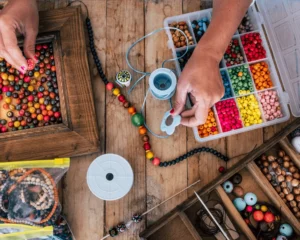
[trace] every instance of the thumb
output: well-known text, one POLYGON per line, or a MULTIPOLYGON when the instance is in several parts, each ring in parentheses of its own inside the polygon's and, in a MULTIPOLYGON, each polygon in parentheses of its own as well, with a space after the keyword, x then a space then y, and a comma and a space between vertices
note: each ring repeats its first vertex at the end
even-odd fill
POLYGON ((177 90, 175 98, 175 103, 174 110, 172 114, 174 116, 179 115, 184 109, 188 92, 187 89, 187 84, 178 84, 177 90))
POLYGON ((27 31, 25 35, 24 46, 24 53, 26 57, 35 61, 36 61, 35 56, 35 45, 37 33, 37 31, 31 30, 29 31, 27 31))

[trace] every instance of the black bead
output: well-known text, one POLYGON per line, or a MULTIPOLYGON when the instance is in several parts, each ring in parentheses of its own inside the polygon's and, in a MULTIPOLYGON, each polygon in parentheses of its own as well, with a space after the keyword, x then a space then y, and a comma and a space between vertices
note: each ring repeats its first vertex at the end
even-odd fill
POLYGON ((165 167, 169 166, 168 165, 168 162, 164 162, 163 165, 165 167))
POLYGON ((171 161, 173 166, 174 165, 176 164, 176 161, 174 160, 171 161))
POLYGON ((181 159, 177 158, 175 159, 176 163, 179 163, 181 161, 179 160, 181 159))

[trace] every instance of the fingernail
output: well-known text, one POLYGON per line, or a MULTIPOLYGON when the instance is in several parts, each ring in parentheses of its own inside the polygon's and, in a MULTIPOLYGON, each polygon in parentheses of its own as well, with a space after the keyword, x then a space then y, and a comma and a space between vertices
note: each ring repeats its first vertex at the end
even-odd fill
POLYGON ((24 72, 25 70, 25 66, 21 66, 21 68, 24 72))
POLYGON ((37 62, 38 60, 38 59, 35 55, 34 58, 37 62))
POLYGON ((174 109, 172 108, 170 111, 171 115, 172 114, 174 113, 174 109))

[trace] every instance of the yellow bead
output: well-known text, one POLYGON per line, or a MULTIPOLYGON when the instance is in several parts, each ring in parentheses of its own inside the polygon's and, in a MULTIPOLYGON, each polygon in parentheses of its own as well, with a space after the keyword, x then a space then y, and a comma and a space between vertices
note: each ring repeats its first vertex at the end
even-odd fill
POLYGON ((40 98, 39 101, 40 104, 43 104, 44 102, 44 98, 40 98))
POLYGON ((34 106, 35 109, 39 109, 40 108, 40 104, 39 103, 35 103, 34 106))
POLYGON ((39 72, 34 72, 34 77, 37 78, 41 75, 40 74, 39 72))
POLYGON ((5 100, 6 103, 9 104, 13 101, 12 100, 10 97, 6 97, 5 100))
POLYGON ((155 156, 154 155, 151 151, 147 151, 146 154, 146 158, 150 160, 151 159, 155 156))
POLYGON ((30 113, 35 113, 36 109, 34 107, 30 107, 29 110, 30 113))
POLYGON ((113 89, 113 93, 116 97, 117 96, 120 94, 120 90, 118 88, 114 88, 116 89, 113 89))
POLYGON ((47 105, 46 108, 48 111, 52 109, 52 106, 51 105, 47 105))
POLYGON ((37 80, 33 79, 30 81, 30 85, 36 85, 36 81, 37 80))
POLYGON ((1 73, 1 77, 3 80, 7 80, 8 78, 8 74, 6 73, 1 73))
POLYGON ((14 123, 14 127, 18 128, 20 125, 20 121, 15 121, 14 123))
POLYGON ((246 128, 247 127, 251 125, 249 123, 245 123, 246 128))
POLYGON ((8 78, 9 81, 14 81, 15 78, 14 75, 9 75, 8 78))
POLYGON ((10 104, 9 107, 10 110, 14 111, 16 109, 15 105, 10 104))
POLYGON ((37 120, 42 121, 43 120, 43 116, 44 115, 40 114, 37 116, 37 120))
POLYGON ((28 86, 28 91, 32 92, 33 90, 34 92, 34 87, 32 86, 28 86))
POLYGON ((28 102, 27 106, 28 104, 28 107, 33 107, 33 102, 28 102))

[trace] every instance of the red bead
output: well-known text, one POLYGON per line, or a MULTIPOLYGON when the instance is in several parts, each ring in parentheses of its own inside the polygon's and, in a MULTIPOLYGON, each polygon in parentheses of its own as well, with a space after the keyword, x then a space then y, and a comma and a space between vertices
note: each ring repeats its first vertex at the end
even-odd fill
POLYGON ((109 83, 106 85, 106 89, 110 91, 111 91, 114 87, 113 83, 109 83))
POLYGON ((220 168, 219 166, 219 172, 221 173, 225 173, 225 169, 222 165, 220 168))
POLYGON ((55 112, 54 115, 55 118, 59 118, 61 116, 60 112, 55 112))
POLYGON ((1 130, 2 133, 7 132, 7 128, 6 127, 2 127, 1 130))
POLYGON ((41 92, 39 92, 37 96, 39 97, 37 98, 42 98, 43 97, 43 93, 41 92))
POLYGON ((145 151, 152 149, 151 148, 151 147, 150 143, 146 142, 145 141, 144 146, 145 151))
POLYGON ((123 101, 124 103, 126 99, 125 98, 123 95, 120 95, 118 98, 119 101, 123 103, 123 101))
POLYGON ((31 102, 34 100, 34 96, 32 95, 31 95, 27 97, 28 101, 31 102))
POLYGON ((48 122, 50 119, 51 118, 47 115, 46 114, 43 118, 45 122, 48 122))
POLYGON ((160 163, 160 159, 156 157, 152 160, 152 162, 154 166, 158 166, 160 163))
POLYGON ((30 69, 30 71, 34 69, 35 65, 32 59, 27 59, 28 69, 29 71, 30 69))
POLYGON ((29 76, 25 76, 24 78, 24 82, 29 83, 30 81, 30 77, 29 76))
POLYGON ((36 45, 36 50, 39 51, 42 49, 42 45, 38 44, 40 45, 36 45))

